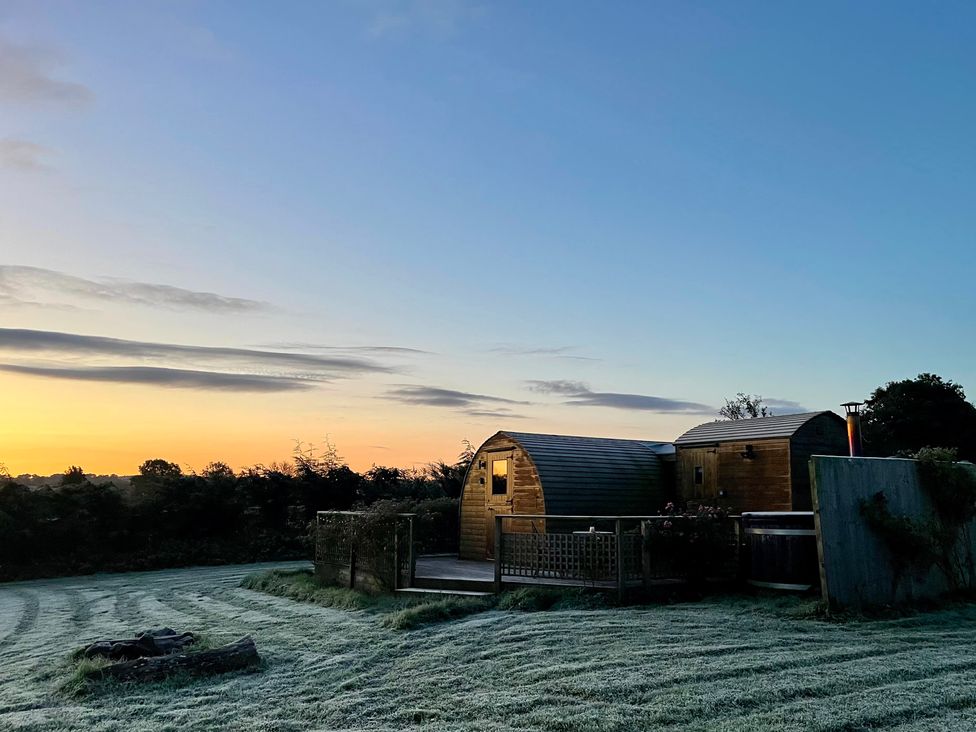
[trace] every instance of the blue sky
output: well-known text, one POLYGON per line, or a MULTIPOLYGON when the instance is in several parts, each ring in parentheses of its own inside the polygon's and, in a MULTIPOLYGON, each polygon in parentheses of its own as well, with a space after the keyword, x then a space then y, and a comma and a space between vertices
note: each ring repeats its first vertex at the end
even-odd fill
MULTIPOLYGON (((229 364, 131 348, 129 354, 28 350, 14 334, 0 339, 1 379, 33 402, 67 388, 80 403, 175 404, 198 425, 164 434, 147 427, 137 449, 187 450, 179 440, 194 432, 239 463, 287 453, 290 438, 329 435, 359 464, 449 458, 463 437, 477 442, 500 428, 670 439, 712 414, 671 405, 672 401, 712 407, 741 389, 810 409, 835 408, 887 381, 931 370, 976 389, 974 263, 976 7, 968 3, 485 3, 380 0, 330 3, 5 3, 0 6, 0 241, 0 328, 78 334, 165 344, 319 352, 311 347, 395 346, 427 352, 370 352, 383 371, 358 371, 279 398, 143 378, 102 381, 43 371, 57 366, 228 369, 229 364), (55 276, 95 282, 160 284, 268 304, 241 309, 108 290, 96 295, 55 276), (212 436, 230 418, 250 426, 251 442, 212 436), (437 389, 490 399, 445 398, 437 389), (631 394, 634 399, 594 399, 593 394, 631 394)), ((109 424, 87 421, 64 428, 75 462, 114 434, 109 424)), ((15 465, 36 461, 43 432, 20 437, 15 465)), ((282 375, 235 362, 235 372, 282 375)))

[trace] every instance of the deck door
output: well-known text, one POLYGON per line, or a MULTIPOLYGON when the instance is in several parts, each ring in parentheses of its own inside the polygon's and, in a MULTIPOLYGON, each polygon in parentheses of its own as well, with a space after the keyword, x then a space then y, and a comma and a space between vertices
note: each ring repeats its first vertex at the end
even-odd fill
POLYGON ((507 451, 487 453, 486 458, 485 479, 486 523, 486 557, 494 557, 494 543, 495 519, 496 515, 513 513, 514 478, 513 469, 513 451, 507 451))

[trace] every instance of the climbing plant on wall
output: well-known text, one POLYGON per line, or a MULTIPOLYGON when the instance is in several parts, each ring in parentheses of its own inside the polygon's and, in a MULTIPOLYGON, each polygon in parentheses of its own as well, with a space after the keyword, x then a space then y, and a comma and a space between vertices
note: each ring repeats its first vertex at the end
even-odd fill
POLYGON ((976 564, 974 560, 972 542, 972 524, 976 517, 976 470, 971 466, 956 462, 957 453, 953 448, 923 448, 916 455, 920 485, 930 502, 931 510, 926 516, 914 517, 892 514, 883 490, 861 503, 861 514, 887 548, 893 571, 893 595, 907 573, 925 574, 933 565, 939 569, 951 593, 972 593, 976 588, 976 564))

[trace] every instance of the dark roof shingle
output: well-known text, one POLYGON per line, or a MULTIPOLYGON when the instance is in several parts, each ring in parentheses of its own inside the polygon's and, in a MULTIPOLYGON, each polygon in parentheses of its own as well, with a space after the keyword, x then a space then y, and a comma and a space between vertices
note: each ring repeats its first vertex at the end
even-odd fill
POLYGON ((526 451, 538 470, 547 514, 637 515, 661 509, 653 503, 660 498, 660 456, 672 453, 674 449, 671 443, 636 440, 555 435, 506 431, 502 433, 514 440, 526 451))
POLYGON ((703 443, 710 443, 737 440, 757 440, 767 438, 791 437, 805 424, 816 417, 827 414, 832 415, 839 420, 843 419, 831 411, 820 411, 807 413, 734 420, 715 421, 702 424, 693 428, 676 439, 674 444, 680 446, 703 443))

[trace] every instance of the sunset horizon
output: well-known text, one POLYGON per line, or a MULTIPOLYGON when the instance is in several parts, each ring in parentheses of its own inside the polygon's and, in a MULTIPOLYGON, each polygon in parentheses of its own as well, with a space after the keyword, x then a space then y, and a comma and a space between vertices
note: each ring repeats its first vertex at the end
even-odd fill
POLYGON ((827 10, 766 8, 755 25, 729 9, 623 5, 608 13, 581 7, 554 20, 539 7, 407 1, 261 8, 216 2, 188 6, 112 3, 97 7, 12 3, 0 19, 0 368, 0 461, 12 473, 55 473, 73 464, 94 472, 132 474, 143 460, 160 456, 193 471, 218 460, 237 468, 288 459, 295 441, 332 441, 354 469, 455 460, 465 439, 476 445, 500 429, 668 441, 710 418, 738 391, 762 396, 774 412, 834 409, 888 382, 932 371, 976 389, 976 353, 967 333, 976 309, 968 276, 975 265, 969 185, 973 104, 952 91, 967 78, 963 37, 937 13, 920 25, 911 10, 849 9, 841 26, 827 10), (906 43, 938 73, 918 74, 918 64, 893 50, 906 43), (886 37, 868 54, 863 38, 886 37))
POLYGON ((30 732, 502 731, 627 732, 634 730, 976 730, 976 503, 976 93, 976 3, 605 0, 0 0, 0 728, 30 732))

